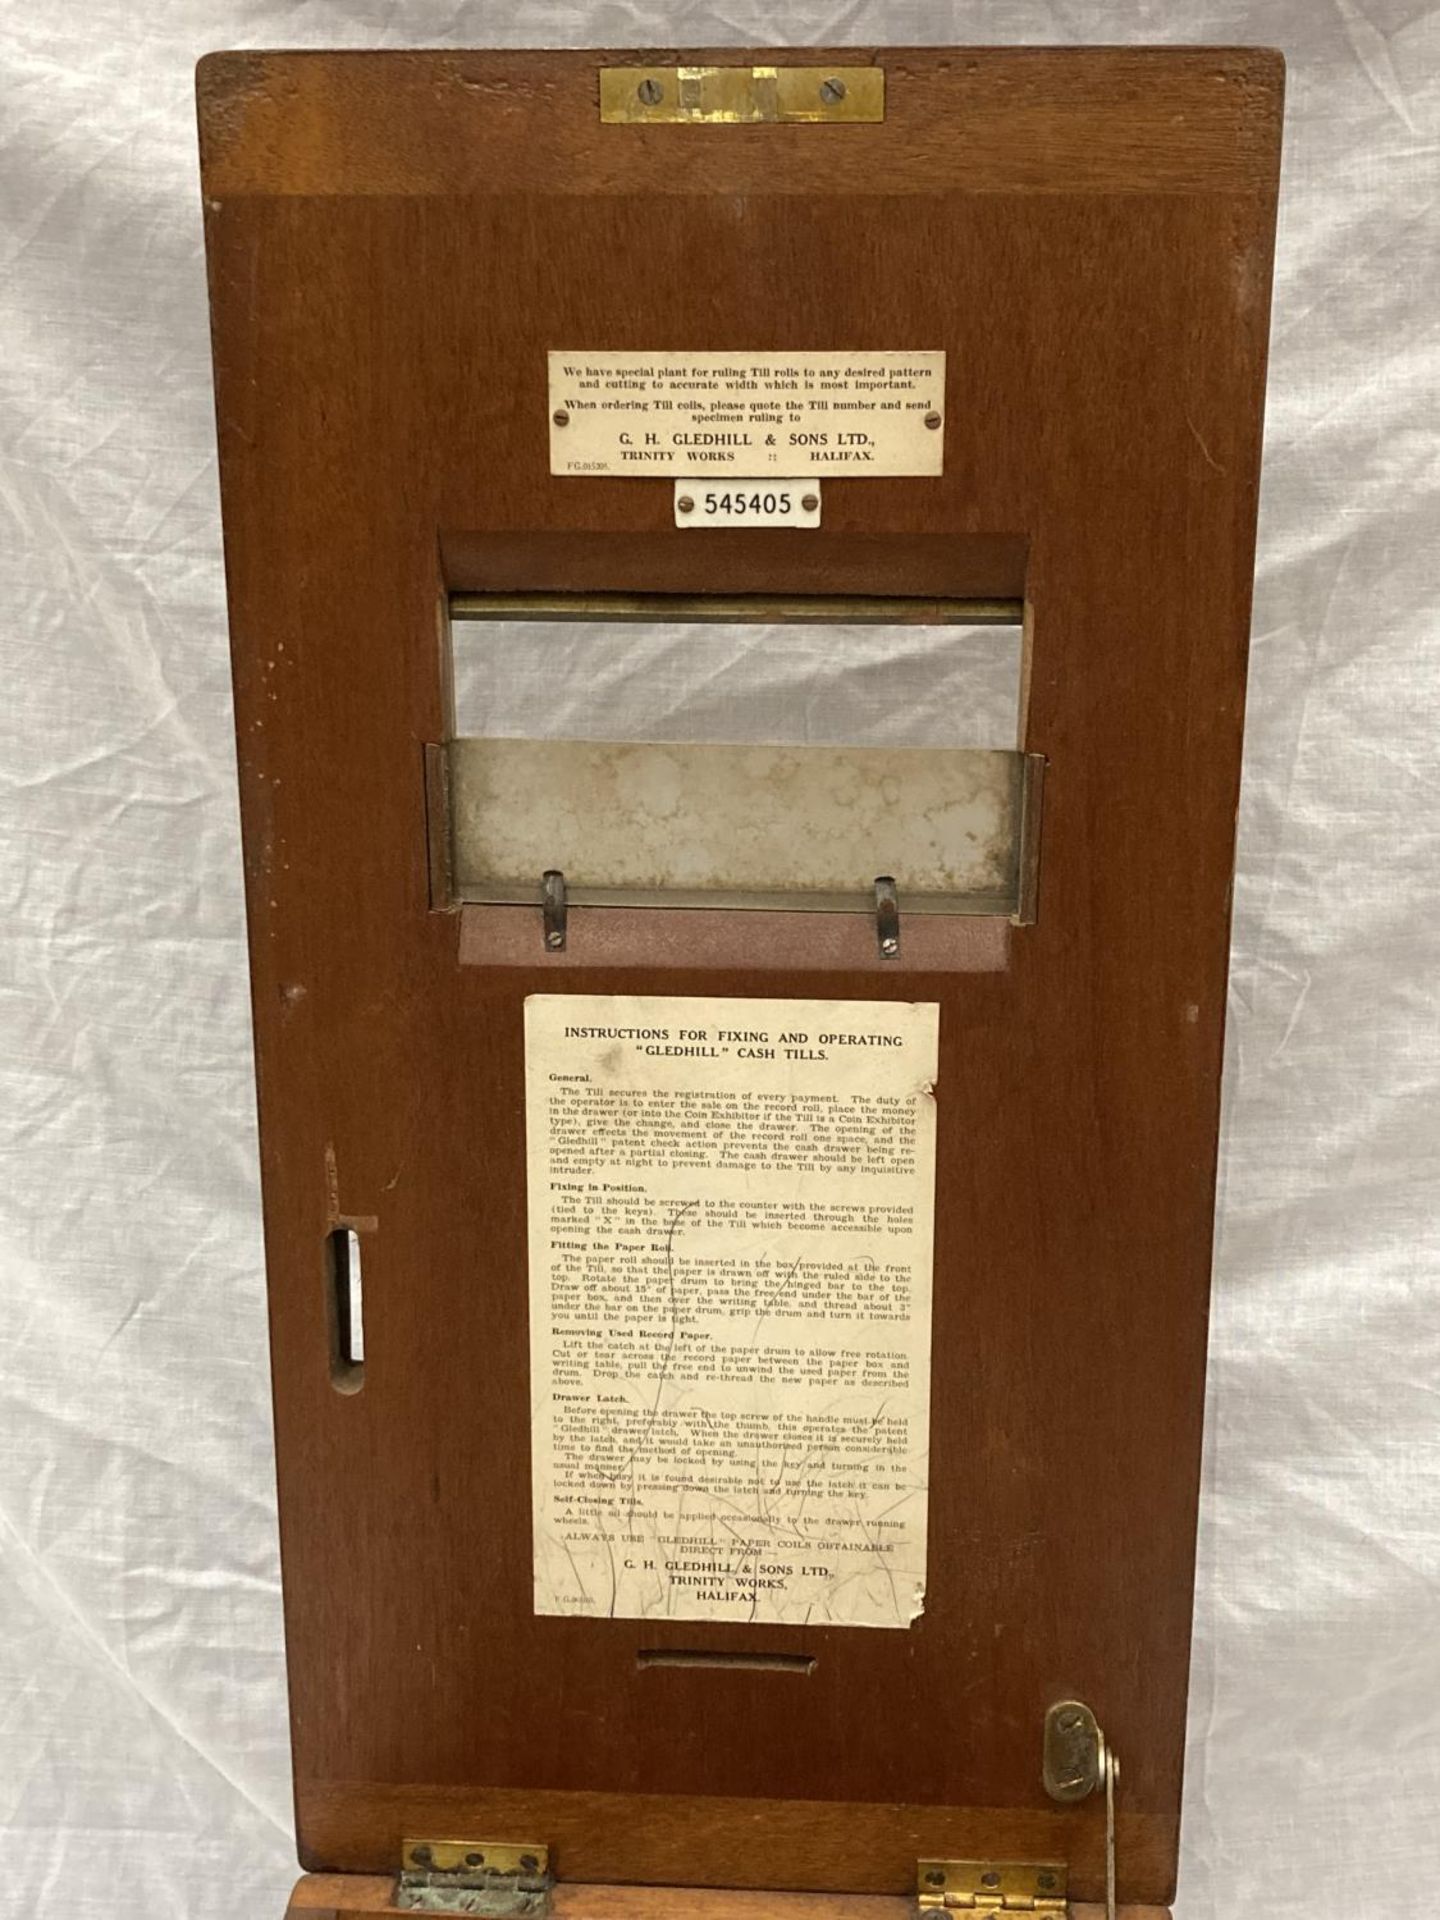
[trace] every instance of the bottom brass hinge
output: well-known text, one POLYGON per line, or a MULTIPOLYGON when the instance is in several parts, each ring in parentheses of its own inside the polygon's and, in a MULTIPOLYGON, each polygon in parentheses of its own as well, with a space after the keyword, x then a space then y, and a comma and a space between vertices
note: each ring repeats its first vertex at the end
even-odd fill
POLYGON ((549 1870, 548 1848, 542 1845, 450 1840, 405 1840, 394 1905, 409 1910, 488 1916, 492 1920, 511 1920, 512 1916, 545 1916, 548 1912, 552 1877, 549 1870))
POLYGON ((1000 1913, 1019 1911, 1063 1916, 1067 1910, 1068 1869, 1066 1863, 1053 1861, 1014 1863, 979 1861, 920 1861, 917 1872, 917 1903, 920 1914, 933 1914, 947 1909, 1000 1913))

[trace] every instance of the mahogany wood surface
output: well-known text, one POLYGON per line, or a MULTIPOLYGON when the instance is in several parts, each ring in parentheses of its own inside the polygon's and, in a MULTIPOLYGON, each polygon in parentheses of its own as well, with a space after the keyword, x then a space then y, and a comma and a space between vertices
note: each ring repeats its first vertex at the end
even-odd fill
MULTIPOLYGON (((1008 951, 1010 922, 998 916, 902 914, 900 951, 889 960, 880 956, 874 914, 753 910, 578 907, 567 912, 567 947, 547 957, 547 970, 612 964, 711 970, 724 963, 757 971, 836 970, 873 973, 879 980, 900 973, 964 972, 1003 969, 1008 951)), ((460 963, 533 968, 543 947, 543 915, 539 906, 467 905, 461 909, 460 963)))
MULTIPOLYGON (((1071 1889, 1104 1891, 1104 1822, 1099 1798, 1074 1807, 1038 1806, 966 1806, 688 1795, 671 1791, 643 1794, 336 1783, 309 1792, 305 1804, 314 1829, 326 1837, 331 1863, 357 1872, 375 1858, 397 1863, 406 1839, 512 1835, 520 1844, 540 1831, 551 1848, 552 1869, 565 1881, 610 1881, 682 1885, 703 1866, 705 1883, 735 1889, 811 1889, 829 1886, 871 1894, 914 1889, 918 1859, 1064 1860, 1069 1866, 1071 1889), (625 1872, 618 1876, 610 1863, 623 1843, 625 1872)), ((1122 1806, 1117 1817, 1117 1855, 1126 1879, 1157 1879, 1174 1853, 1175 1820, 1122 1806)), ((916 1732, 917 1755, 935 1736, 916 1732)))
MULTIPOLYGON (((1054 1810, 1039 1785, 1041 1716, 1058 1696, 1087 1699, 1122 1757, 1120 1887, 1128 1901, 1170 1898, 1180 1800, 1226 965, 1282 87, 1279 56, 1260 50, 847 50, 829 59, 885 65, 888 115, 880 126, 612 127, 597 118, 598 52, 211 55, 199 91, 253 990, 297 1808, 306 1865, 387 1872, 412 1814, 556 1844, 565 1877, 905 1893, 918 1854, 1058 1846, 1080 1898, 1100 1895, 1099 1805, 1054 1810), (556 990, 923 998, 941 1003, 929 1583, 924 1614, 907 1632, 536 1618, 531 1603, 522 1002, 556 990), (1004 967, 889 981, 876 972, 461 965, 461 916, 429 904, 423 748, 445 737, 444 593, 491 588, 1025 594, 1030 641, 1025 747, 1048 758, 1038 925, 1010 930, 1004 967), (692 536, 674 528, 668 481, 549 476, 546 349, 940 349, 949 355, 944 478, 826 481, 825 531, 692 536), (362 1231, 367 1351, 363 1391, 330 1389, 324 1242, 339 1220, 362 1231), (636 1666, 640 1646, 811 1653, 811 1674, 636 1666)), ((734 51, 664 56, 692 63, 785 59, 734 51)))
MULTIPOLYGON (((914 1920, 915 1903, 899 1896, 796 1893, 764 1893, 698 1888, 618 1887, 562 1883, 554 1889, 551 1912, 555 1920, 914 1920)), ((317 1874, 304 1876, 296 1885, 287 1909, 287 1920, 359 1920, 411 1911, 392 1905, 395 1876, 317 1874)), ((1128 1904, 1116 1909, 1122 1920, 1166 1920, 1167 1908, 1128 1904)), ((1073 1903, 1069 1910, 1073 1920, 1101 1920, 1105 1907, 1091 1903, 1073 1903)))

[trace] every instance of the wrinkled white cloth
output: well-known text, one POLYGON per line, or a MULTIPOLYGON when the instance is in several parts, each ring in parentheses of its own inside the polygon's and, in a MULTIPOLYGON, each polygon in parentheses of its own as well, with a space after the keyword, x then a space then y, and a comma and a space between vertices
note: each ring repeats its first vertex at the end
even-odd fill
MULTIPOLYGON (((0 1911, 91 1920, 227 1920, 281 1913, 293 1866, 245 957, 192 92, 194 58, 223 46, 999 41, 1249 41, 1280 45, 1290 58, 1289 113, 1235 928, 1210 1400, 1180 1914, 1300 1916, 1348 1890, 1410 1909, 1440 1868, 1440 1321, 1437 1238, 1440 916, 1435 442, 1440 7, 1414 0, 925 4, 598 6, 87 0, 6 1, 0 12, 0 594, 5 696, 0 704, 0 1299, 0 1911)), ((726 670, 765 675, 764 650, 726 670)))

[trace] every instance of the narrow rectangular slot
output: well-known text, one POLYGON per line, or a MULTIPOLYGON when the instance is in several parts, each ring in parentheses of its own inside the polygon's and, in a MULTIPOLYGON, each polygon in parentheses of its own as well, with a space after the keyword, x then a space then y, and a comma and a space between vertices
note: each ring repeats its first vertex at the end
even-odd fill
POLYGON ((356 1392, 363 1384, 364 1364, 363 1286, 359 1234, 352 1227, 338 1226, 327 1237, 327 1263, 329 1283, 329 1319, 331 1331, 331 1382, 339 1392, 356 1392))
POLYGON ((766 625, 853 622, 876 624, 961 625, 1019 625, 1023 619, 1024 601, 1018 597, 872 594, 826 594, 623 592, 461 592, 449 596, 452 620, 544 620, 653 623, 661 620, 703 623, 743 622, 766 625))
POLYGON ((674 1649, 640 1649, 637 1653, 637 1668, 701 1668, 796 1673, 808 1676, 818 1665, 817 1657, 802 1653, 674 1649))

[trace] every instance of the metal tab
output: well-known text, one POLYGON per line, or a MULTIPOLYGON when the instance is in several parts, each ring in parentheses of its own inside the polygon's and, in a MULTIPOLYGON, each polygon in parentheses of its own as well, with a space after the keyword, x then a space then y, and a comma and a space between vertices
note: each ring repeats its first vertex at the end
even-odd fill
POLYGON ((547 951, 563 951, 567 943, 567 891, 563 872, 559 870, 547 870, 542 877, 542 910, 544 945, 547 951))
POLYGON ((552 1882, 547 1847, 536 1844, 457 1840, 405 1840, 394 1906, 409 1910, 489 1916, 491 1920, 547 1915, 552 1882))
POLYGON ((1013 921, 1016 926, 1031 926, 1037 920, 1038 902, 1042 795, 1046 760, 1042 754, 1026 753, 1023 759, 1021 779, 1017 871, 1017 903, 1013 921))
POLYGON ((920 1861, 917 1872, 917 1904, 922 1915, 948 1909, 994 1913, 1017 1911, 1063 1915, 1066 1910, 1068 1878, 1067 1863, 1054 1861, 1011 1863, 979 1861, 920 1861))
POLYGON ((1079 1700, 1063 1700, 1052 1705, 1045 1716, 1042 1770, 1043 1784, 1050 1797, 1063 1804, 1079 1802, 1098 1792, 1104 1795, 1105 1901, 1107 1920, 1116 1920, 1117 1900, 1115 1799, 1119 1776, 1118 1755, 1110 1747, 1092 1709, 1079 1700))
POLYGON ((1052 1800, 1065 1804, 1081 1801, 1100 1789, 1104 1781, 1104 1739, 1093 1711, 1083 1701, 1065 1700, 1053 1704, 1045 1715, 1042 1770, 1044 1789, 1052 1800))
POLYGON ((881 959, 897 958, 900 948, 900 922, 897 889, 893 877, 883 876, 875 879, 875 905, 877 940, 881 959))
POLYGON ((633 124, 879 123, 885 118, 885 74, 880 67, 637 67, 600 69, 600 117, 604 124, 633 124))

